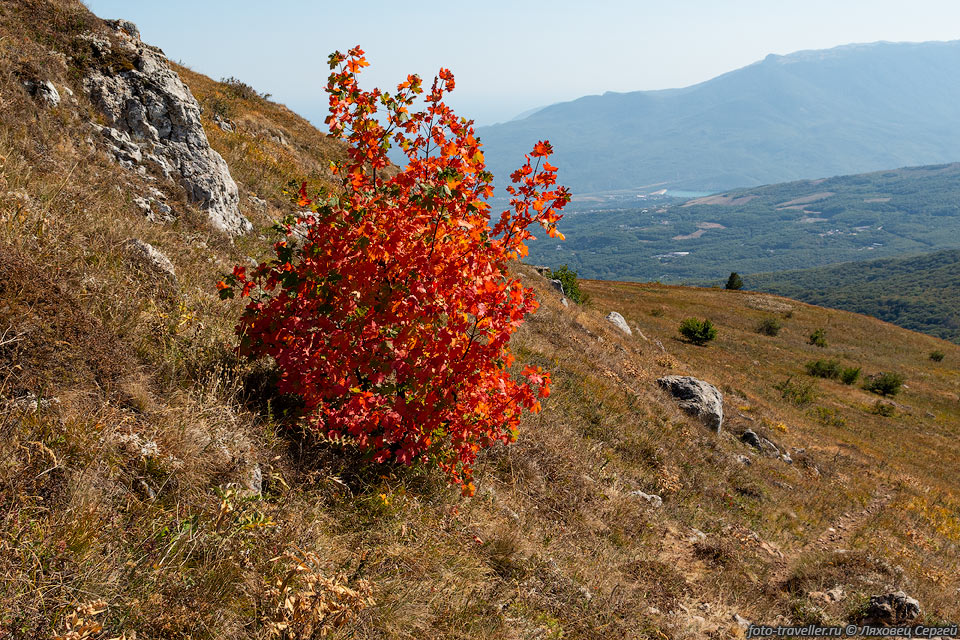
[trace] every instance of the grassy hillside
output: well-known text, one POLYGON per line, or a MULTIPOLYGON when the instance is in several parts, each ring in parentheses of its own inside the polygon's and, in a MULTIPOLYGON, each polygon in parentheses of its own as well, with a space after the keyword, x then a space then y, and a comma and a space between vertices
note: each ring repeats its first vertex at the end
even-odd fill
POLYGON ((531 260, 552 266, 568 264, 582 276, 615 280, 712 281, 722 285, 731 271, 751 273, 797 269, 960 247, 960 163, 901 169, 744 189, 691 200, 650 199, 608 207, 604 202, 581 201, 577 210, 562 221, 561 228, 567 239, 563 244, 545 237, 531 245, 531 260))
POLYGON ((756 622, 855 620, 869 595, 897 586, 920 599, 927 623, 958 618, 960 347, 860 316, 758 294, 586 281, 592 307, 565 307, 545 280, 526 266, 517 269, 544 302, 513 341, 519 362, 544 365, 554 373, 554 391, 541 414, 525 422, 518 444, 487 451, 477 469, 477 497, 465 500, 436 472, 370 464, 354 451, 301 435, 286 402, 271 392, 269 363, 246 363, 233 354, 238 303, 218 301, 214 283, 231 265, 264 255, 272 240, 267 227, 288 207, 280 191, 290 178, 328 179, 323 167, 343 149, 288 111, 240 87, 179 70, 205 108, 205 129, 240 185, 242 209, 256 229, 234 241, 213 230, 173 183, 151 180, 114 162, 88 135, 87 123, 99 117, 82 90, 82 68, 62 55, 85 33, 109 34, 80 4, 61 0, 30 0, 0 5, 0 497, 0 636, 16 638, 266 638, 284 596, 317 597, 323 633, 335 638, 717 638, 741 635, 734 613, 756 622), (815 399, 797 407, 776 388, 805 383, 804 363, 834 356, 869 373, 894 370, 907 376, 905 388, 880 415, 873 394, 829 380, 817 381, 815 399), (724 392, 727 423, 719 436, 679 410, 654 382, 671 373, 688 373, 715 383, 724 392), (675 340, 678 321, 689 315, 712 317, 721 332, 715 342, 700 348, 675 340), (166 253, 176 270, 175 280, 133 261, 124 246, 129 238, 141 238, 166 253), (171 224, 150 223, 132 200, 151 187, 162 190, 179 215, 171 224), (20 82, 28 72, 75 93, 55 108, 44 107, 20 82), (792 455, 793 463, 762 455, 736 438, 748 426, 792 455), (773 315, 785 323, 776 337, 757 334, 754 325, 773 315), (604 319, 614 309, 639 331, 626 337, 604 319), (841 584, 843 599, 827 604, 815 593, 841 584), (807 345, 808 334, 825 327, 828 348, 807 345), (219 129, 213 115, 235 122, 233 134, 219 129), (637 496, 636 490, 662 497, 660 508, 637 496), (262 492, 246 490, 259 470, 262 492), (935 348, 946 354, 939 364, 926 357, 935 348))
POLYGON ((957 121, 960 88, 944 80, 953 76, 960 61, 960 41, 917 43, 880 43, 843 46, 821 51, 804 51, 784 56, 772 55, 751 65, 686 88, 596 95, 546 107, 523 119, 481 128, 480 133, 495 174, 506 176, 538 139, 550 139, 556 150, 555 162, 575 193, 606 192, 620 189, 661 188, 711 191, 919 164, 957 161, 956 150, 960 135, 955 128, 943 124, 957 121))
POLYGON ((864 261, 810 269, 751 275, 745 278, 747 288, 775 293, 814 304, 862 313, 911 329, 960 343, 960 251, 948 250, 912 257, 864 261))

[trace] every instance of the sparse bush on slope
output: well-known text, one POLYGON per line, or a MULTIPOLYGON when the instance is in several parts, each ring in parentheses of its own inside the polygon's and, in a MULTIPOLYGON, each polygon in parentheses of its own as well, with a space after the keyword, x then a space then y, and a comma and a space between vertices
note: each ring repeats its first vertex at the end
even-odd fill
POLYGON ((681 323, 679 327, 679 331, 681 335, 693 344, 701 346, 716 338, 717 334, 717 330, 709 319, 700 320, 696 318, 686 318, 681 323))
POLYGON ((299 191, 297 206, 310 212, 285 223, 286 238, 275 245, 276 257, 249 273, 240 265, 220 287, 222 297, 255 293, 238 327, 247 355, 273 357, 281 371, 279 391, 302 397, 312 426, 329 439, 350 441, 371 453, 375 462, 435 463, 469 494, 473 494, 472 465, 480 448, 515 440, 522 410, 540 411, 539 399, 549 394, 549 375, 537 367, 525 367, 519 379, 512 377, 509 337, 538 305, 531 290, 506 274, 507 264, 525 254, 532 224, 542 225, 550 236, 560 236, 555 224, 570 196, 564 187, 554 187, 556 168, 547 162, 551 145, 540 141, 513 177, 512 210, 503 212, 491 229, 488 199, 494 191, 473 129, 443 103, 443 95, 454 88, 453 74, 443 68, 425 97, 426 110, 409 111, 424 92, 419 76, 409 76, 394 93, 360 90, 356 75, 367 63, 357 47, 346 56, 336 52, 330 58, 330 128, 349 143, 349 160, 336 167, 345 187, 341 195, 318 194, 310 199, 305 183, 299 191), (409 165, 401 172, 386 180, 387 152, 391 139, 405 151, 409 165), (375 118, 379 103, 388 112, 382 121, 375 118))

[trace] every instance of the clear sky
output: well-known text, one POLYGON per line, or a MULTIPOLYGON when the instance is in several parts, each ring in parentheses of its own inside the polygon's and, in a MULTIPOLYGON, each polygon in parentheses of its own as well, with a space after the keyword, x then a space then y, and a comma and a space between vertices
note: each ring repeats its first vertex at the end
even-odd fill
POLYGON ((960 0, 594 0, 575 2, 565 0, 391 1, 221 0, 86 0, 89 7, 102 18, 126 17, 139 25, 144 40, 162 48, 169 57, 216 79, 234 75, 320 125, 325 115, 326 55, 359 44, 366 50, 372 66, 365 70, 366 86, 393 87, 410 72, 431 79, 441 65, 452 69, 458 87, 449 101, 459 114, 485 124, 508 120, 529 109, 590 94, 688 86, 761 59, 770 53, 785 54, 798 50, 826 48, 851 42, 960 40, 960 0))

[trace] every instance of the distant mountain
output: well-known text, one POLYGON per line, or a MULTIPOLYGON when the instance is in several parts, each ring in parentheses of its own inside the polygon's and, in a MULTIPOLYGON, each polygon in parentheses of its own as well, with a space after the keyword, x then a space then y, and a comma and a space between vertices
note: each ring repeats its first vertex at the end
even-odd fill
POLYGON ((875 260, 839 264, 826 267, 744 276, 746 288, 792 297, 808 303, 862 313, 914 330, 960 343, 960 250, 948 250, 913 257, 875 260))
POLYGON ((530 261, 550 266, 567 264, 583 277, 616 280, 659 280, 663 282, 724 281, 732 270, 743 274, 808 268, 843 262, 912 255, 946 249, 960 249, 960 162, 801 181, 736 190, 686 201, 665 196, 586 199, 573 203, 558 227, 566 236, 565 242, 543 237, 530 244, 530 261))
POLYGON ((479 128, 489 164, 497 176, 509 175, 537 139, 549 139, 554 145, 562 183, 581 193, 648 187, 708 191, 875 170, 883 168, 960 160, 960 82, 955 82, 960 66, 960 41, 945 42, 860 44, 780 56, 771 55, 759 62, 688 88, 593 95, 543 108, 523 119, 479 128))

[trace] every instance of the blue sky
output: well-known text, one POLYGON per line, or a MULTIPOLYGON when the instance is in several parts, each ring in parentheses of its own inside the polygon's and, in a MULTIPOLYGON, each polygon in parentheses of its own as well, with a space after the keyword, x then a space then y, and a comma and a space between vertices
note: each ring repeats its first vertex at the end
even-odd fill
POLYGON ((687 86, 751 63, 771 53, 784 54, 798 50, 824 48, 853 42, 949 40, 960 39, 960 3, 955 0, 756 0, 566 1, 407 2, 376 0, 356 1, 250 0, 86 0, 89 7, 103 18, 123 17, 137 22, 145 41, 163 48, 169 57, 215 79, 234 75, 321 125, 325 112, 326 55, 360 43, 373 66, 365 70, 366 86, 393 87, 410 72, 431 78, 442 65, 454 71, 458 86, 450 101, 459 114, 485 124, 507 120, 528 109, 589 94, 687 86))

